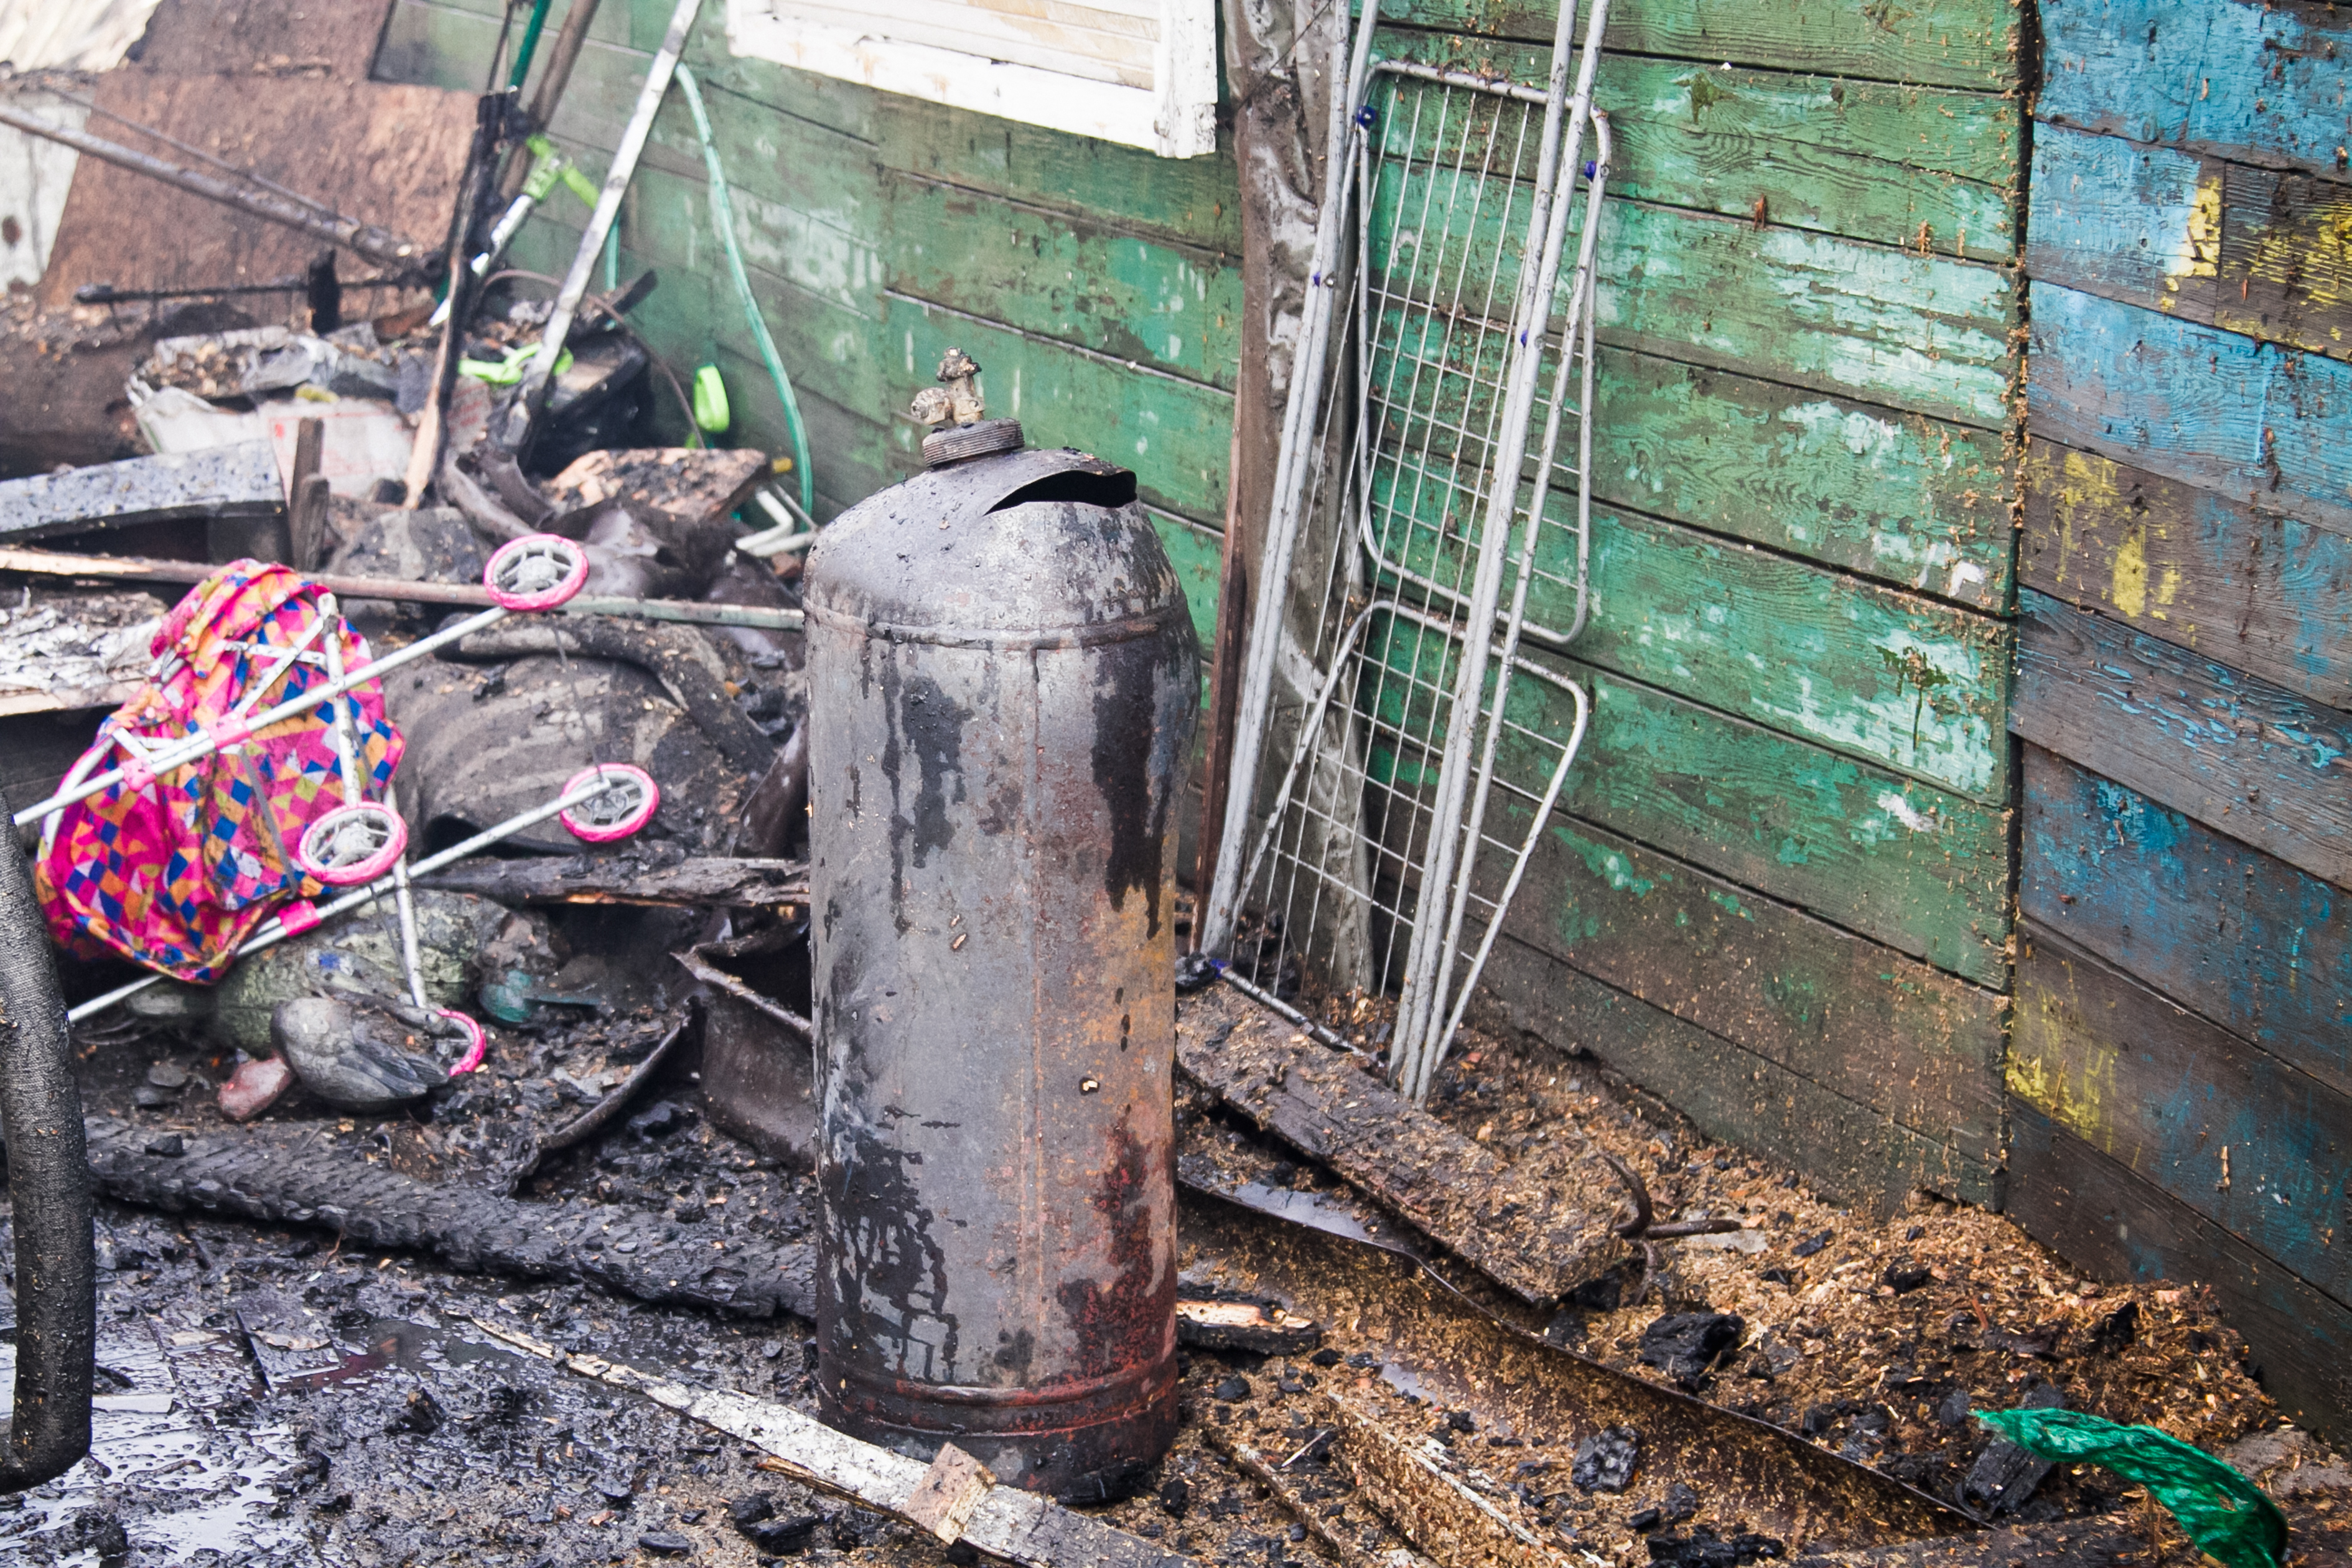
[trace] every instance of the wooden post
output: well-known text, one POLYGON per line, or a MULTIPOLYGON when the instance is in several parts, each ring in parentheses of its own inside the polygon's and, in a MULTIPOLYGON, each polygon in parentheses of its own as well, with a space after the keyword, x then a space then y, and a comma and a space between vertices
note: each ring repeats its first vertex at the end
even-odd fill
MULTIPOLYGON (((1249 612, 1249 553, 1239 538, 1242 492, 1242 423, 1237 416, 1229 450, 1228 503, 1221 545, 1219 590, 1209 695, 1208 731, 1202 778, 1202 795, 1193 882, 1196 900, 1205 900, 1213 878, 1225 813, 1234 719, 1249 612)), ((1201 925, 1196 912, 1192 947, 1199 949, 1201 925)))
POLYGON ((320 472, 323 442, 323 421, 307 416, 298 421, 296 450, 289 482, 288 514, 291 564, 299 571, 310 571, 321 564, 327 552, 326 520, 329 488, 327 479, 320 472))

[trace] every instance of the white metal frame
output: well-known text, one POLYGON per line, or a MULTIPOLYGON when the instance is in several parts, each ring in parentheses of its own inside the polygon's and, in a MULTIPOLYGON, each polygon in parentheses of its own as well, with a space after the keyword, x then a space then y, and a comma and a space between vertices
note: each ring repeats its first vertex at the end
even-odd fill
MULTIPOLYGON (((1160 0, 1150 85, 1134 85, 940 46, 915 37, 891 36, 892 6, 875 7, 869 26, 855 27, 792 15, 791 0, 728 0, 727 28, 731 51, 888 91, 1078 135, 1148 149, 1162 156, 1185 159, 1214 153, 1217 81, 1215 0, 1160 0)), ((958 0, 929 0, 934 9, 952 7, 958 0)))
POLYGON ((1276 477, 1275 507, 1244 666, 1223 839, 1203 923, 1203 947, 1230 953, 1245 902, 1261 915, 1256 952, 1234 956, 1262 987, 1266 945, 1344 971, 1351 943, 1382 957, 1361 979, 1380 992, 1401 981, 1391 1066, 1400 1089, 1424 1098, 1580 746, 1591 713, 1586 694, 1565 676, 1524 656, 1523 637, 1559 647, 1581 631, 1588 604, 1593 264, 1609 150, 1607 121, 1590 106, 1606 0, 1592 0, 1582 51, 1575 51, 1575 6, 1561 7, 1549 85, 1541 89, 1370 54, 1374 6, 1359 24, 1334 148, 1276 477), (1278 664, 1297 670, 1303 658, 1314 689, 1289 677, 1302 702, 1288 765, 1267 816, 1253 819, 1278 664), (1546 515, 1563 418, 1576 419, 1574 521, 1546 515), (1582 228, 1558 340, 1549 335, 1580 166, 1586 177, 1582 228), (1512 700, 1515 677, 1567 695, 1573 719, 1512 700), (1317 519, 1338 522, 1329 561, 1297 562, 1301 533, 1317 519), (1286 625, 1287 602, 1299 594, 1312 629, 1286 625), (1540 584, 1550 624, 1528 619, 1530 594, 1540 584), (1556 363, 1546 398, 1540 360, 1556 341, 1556 363), (1474 920, 1482 930, 1466 959, 1463 941, 1474 920))

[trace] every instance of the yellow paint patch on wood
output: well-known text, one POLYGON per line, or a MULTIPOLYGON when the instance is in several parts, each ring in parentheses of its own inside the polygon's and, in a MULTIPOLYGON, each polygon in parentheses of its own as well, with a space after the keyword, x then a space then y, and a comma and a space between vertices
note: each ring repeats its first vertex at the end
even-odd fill
POLYGON ((2181 574, 2176 566, 2166 565, 2157 578, 2151 609, 2146 543, 2147 525, 2133 525, 2116 551, 2112 566, 2109 596, 2116 608, 2128 618, 2168 618, 2165 613, 2177 597, 2181 583, 2181 574))

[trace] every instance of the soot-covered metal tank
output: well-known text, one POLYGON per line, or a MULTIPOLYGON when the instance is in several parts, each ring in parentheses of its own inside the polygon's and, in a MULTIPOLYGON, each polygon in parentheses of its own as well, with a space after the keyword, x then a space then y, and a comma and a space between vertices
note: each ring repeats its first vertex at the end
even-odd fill
POLYGON ((1197 645, 1181 588, 1124 470, 1074 450, 1024 449, 1011 420, 935 432, 930 470, 871 498, 826 528, 806 570, 815 1020, 822 1107, 819 1375, 824 1417, 844 1430, 919 1455, 949 1437, 1006 1480, 1074 1500, 1115 1496, 1164 1453, 1176 1432, 1175 1226, 1171 1115, 1174 812, 1198 701, 1197 645))

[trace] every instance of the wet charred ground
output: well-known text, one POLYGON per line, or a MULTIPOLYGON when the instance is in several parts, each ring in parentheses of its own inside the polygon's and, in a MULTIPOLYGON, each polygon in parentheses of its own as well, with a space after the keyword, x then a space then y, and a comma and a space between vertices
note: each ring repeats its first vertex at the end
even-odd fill
MULTIPOLYGON (((503 1563, 527 1568, 615 1562, 934 1563, 971 1555, 762 1469, 759 1452, 664 1409, 496 1344, 477 1317, 707 1387, 728 1387, 814 1412, 812 1325, 785 1313, 760 1321, 645 1302, 581 1281, 459 1273, 425 1255, 347 1246, 330 1228, 269 1226, 100 1204, 99 1392, 94 1457, 60 1481, 0 1503, 0 1560, 35 1563, 503 1563)), ((1739 1215, 1742 1231, 1662 1245, 1659 1269, 1617 1273, 1562 1308, 1538 1313, 1493 1289, 1406 1226, 1386 1233, 1427 1257, 1423 1274, 1518 1334, 1759 1421, 1947 1502, 1982 1468, 1988 1437, 1964 1413, 2044 1400, 2162 1428, 2216 1450, 2282 1425, 2237 1340, 2197 1289, 2087 1282, 1998 1218, 1922 1197, 1885 1218, 1841 1209, 1770 1164, 1712 1145, 1587 1062, 1491 1032, 1464 1048, 1432 1104, 1450 1123, 1529 1170, 1605 1148, 1639 1171, 1662 1212, 1739 1215)), ((1129 1499, 1089 1512, 1206 1563, 1402 1567, 1423 1561, 1335 1444, 1335 1395, 1373 1414, 1428 1463, 1532 1532, 1528 1561, 1717 1567, 1806 1555, 1814 1544, 1758 1529, 1712 1474, 1653 1463, 1643 1434, 1614 1490, 1579 1446, 1433 1383, 1378 1314, 1355 1308, 1319 1321, 1319 1339, 1276 1356, 1187 1347, 1179 1444, 1129 1499)), ((623 1079, 670 1026, 655 1004, 533 1032, 495 1030, 489 1069, 407 1117, 354 1119, 289 1100, 261 1124, 313 1148, 450 1187, 500 1188, 535 1141, 623 1079)), ((520 1198, 632 1208, 667 1243, 801 1242, 814 1218, 808 1180, 716 1131, 686 1058, 600 1140, 551 1157, 520 1198)), ((87 1110, 135 1124, 152 1151, 236 1133, 213 1104, 234 1058, 165 1030, 84 1039, 87 1110)), ((2098 1470, 2042 1478, 1999 1539, 1962 1533, 1939 1548, 1950 1561, 2111 1562, 2147 1552, 2138 1497, 2098 1470)), ((1186 1194, 1185 1292, 1294 1300, 1322 1291, 1326 1252, 1186 1194)), ((1181 1144, 1261 1188, 1358 1205, 1355 1194, 1195 1091, 1179 1100, 1181 1144)), ((2302 1562, 2331 1564, 2347 1543, 2352 1478, 2314 1444, 2273 1442, 2302 1562)))

